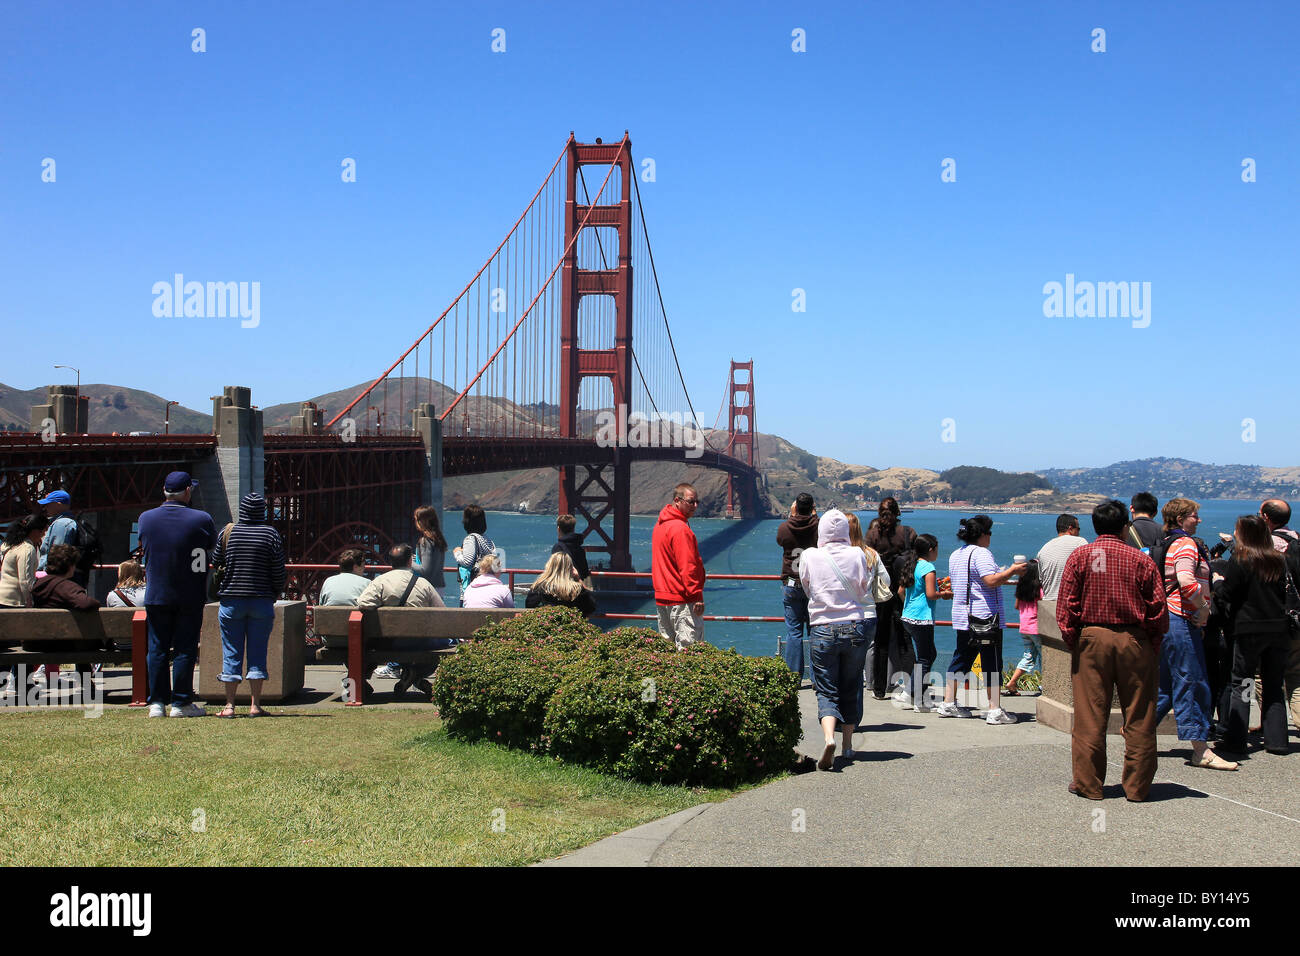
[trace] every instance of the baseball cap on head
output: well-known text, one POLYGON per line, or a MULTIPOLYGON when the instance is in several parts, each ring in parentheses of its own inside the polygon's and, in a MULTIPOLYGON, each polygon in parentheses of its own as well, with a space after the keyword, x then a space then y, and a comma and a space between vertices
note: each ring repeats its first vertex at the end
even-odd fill
POLYGON ((188 472, 181 471, 175 471, 168 474, 164 483, 164 491, 170 493, 183 492, 186 488, 197 487, 198 481, 191 478, 188 472))
POLYGON ((39 505, 45 505, 57 502, 61 502, 67 504, 71 504, 71 497, 66 491, 60 490, 55 490, 37 502, 39 505))

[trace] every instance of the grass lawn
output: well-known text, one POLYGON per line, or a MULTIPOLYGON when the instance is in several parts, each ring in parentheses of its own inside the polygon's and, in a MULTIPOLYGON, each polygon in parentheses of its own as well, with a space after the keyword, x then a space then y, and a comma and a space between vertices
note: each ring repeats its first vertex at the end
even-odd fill
POLYGON ((0 865, 516 865, 557 856, 608 835, 703 802, 725 798, 731 792, 639 785, 488 744, 469 745, 448 739, 439 720, 426 710, 348 711, 338 708, 260 719, 147 719, 143 713, 113 709, 92 720, 77 711, 9 712, 0 719, 0 865), (199 809, 206 828, 198 832, 199 809))

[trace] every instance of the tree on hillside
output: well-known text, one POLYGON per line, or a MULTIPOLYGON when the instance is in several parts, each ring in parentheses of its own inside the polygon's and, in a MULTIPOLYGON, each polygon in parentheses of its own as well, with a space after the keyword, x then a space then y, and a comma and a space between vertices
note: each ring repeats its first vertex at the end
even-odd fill
POLYGON ((1005 473, 992 468, 976 466, 959 466, 940 473, 939 479, 951 485, 951 498, 979 503, 1002 504, 1013 498, 1041 489, 1053 490, 1051 484, 1040 476, 1032 473, 1005 473))

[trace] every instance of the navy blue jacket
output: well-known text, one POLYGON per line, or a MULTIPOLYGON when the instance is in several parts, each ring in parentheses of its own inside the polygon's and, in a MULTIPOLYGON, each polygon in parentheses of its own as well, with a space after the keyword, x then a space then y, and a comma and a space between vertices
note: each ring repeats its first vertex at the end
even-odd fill
POLYGON ((208 553, 215 547, 217 537, 212 518, 207 512, 190 507, 180 502, 167 502, 159 507, 143 513, 139 520, 139 539, 142 547, 146 573, 145 605, 202 606, 207 602, 208 553), (201 561, 195 552, 202 552, 201 561))

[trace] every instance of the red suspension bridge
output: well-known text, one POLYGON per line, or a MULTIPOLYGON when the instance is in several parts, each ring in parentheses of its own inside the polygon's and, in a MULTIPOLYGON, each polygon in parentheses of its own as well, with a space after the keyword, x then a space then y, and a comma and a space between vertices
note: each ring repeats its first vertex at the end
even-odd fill
MULTIPOLYGON (((724 408, 729 409, 726 430, 705 428, 696 411, 681 369, 653 256, 629 138, 613 143, 578 143, 571 135, 520 217, 452 302, 372 384, 325 423, 319 410, 306 408, 295 434, 261 435, 260 416, 229 396, 214 405, 214 435, 172 436, 167 441, 65 434, 50 442, 31 434, 0 434, 0 484, 5 518, 16 517, 54 486, 69 489, 80 508, 100 512, 136 512, 157 502, 162 475, 172 466, 190 469, 236 440, 256 448, 265 465, 235 482, 263 486, 293 561, 329 562, 342 548, 358 541, 377 550, 410 536, 410 512, 427 499, 426 463, 446 476, 537 468, 559 468, 559 509, 578 516, 588 551, 604 554, 612 571, 629 571, 631 465, 638 461, 673 461, 725 471, 729 476, 728 514, 755 514, 760 498, 754 460, 753 364, 732 362, 724 408), (431 432, 441 447, 437 463, 424 462, 431 432)), ((123 550, 108 534, 109 556, 123 550)))

